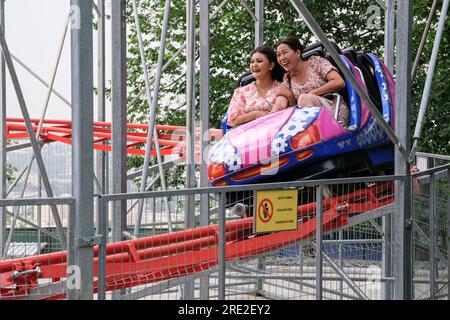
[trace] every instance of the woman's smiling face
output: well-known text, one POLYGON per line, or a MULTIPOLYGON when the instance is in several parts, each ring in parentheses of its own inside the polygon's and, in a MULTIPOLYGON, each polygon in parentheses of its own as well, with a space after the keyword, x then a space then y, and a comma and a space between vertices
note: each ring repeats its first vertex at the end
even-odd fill
POLYGON ((300 54, 301 54, 300 50, 295 51, 290 48, 287 44, 281 43, 277 48, 277 58, 278 62, 285 70, 289 72, 295 69, 297 65, 300 60, 300 54))
POLYGON ((253 76, 257 79, 264 79, 267 77, 271 77, 271 71, 274 66, 274 63, 269 61, 269 60, 264 54, 259 52, 255 52, 252 56, 251 58, 250 65, 250 70, 253 76))

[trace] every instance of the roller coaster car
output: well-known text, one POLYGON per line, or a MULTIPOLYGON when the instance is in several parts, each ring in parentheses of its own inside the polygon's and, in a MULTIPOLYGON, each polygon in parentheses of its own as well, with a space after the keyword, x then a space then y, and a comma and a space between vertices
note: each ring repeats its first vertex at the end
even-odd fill
MULTIPOLYGON (((219 186, 249 184, 261 182, 278 182, 304 179, 369 175, 375 175, 379 173, 390 173, 393 167, 393 146, 385 132, 371 113, 365 102, 359 97, 351 83, 341 73, 347 86, 338 93, 350 108, 350 121, 346 124, 337 121, 337 112, 331 114, 325 107, 292 107, 239 126, 230 130, 227 126, 227 116, 222 120, 223 138, 210 149, 208 171, 210 185, 219 186)), ((357 53, 355 49, 349 48, 339 52, 342 60, 374 103, 388 124, 393 128, 395 87, 392 76, 382 61, 371 53, 357 53)), ((323 57, 336 64, 320 43, 306 48, 303 54, 304 60, 316 54, 323 57)), ((250 74, 246 74, 238 80, 241 87, 255 80, 250 74)))

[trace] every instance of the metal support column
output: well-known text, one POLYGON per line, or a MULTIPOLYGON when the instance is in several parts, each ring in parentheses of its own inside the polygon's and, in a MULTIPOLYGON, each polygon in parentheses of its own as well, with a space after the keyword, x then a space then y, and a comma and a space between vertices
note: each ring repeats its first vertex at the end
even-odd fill
POLYGON ((105 202, 101 196, 99 196, 98 201, 98 212, 99 212, 97 225, 98 227, 97 232, 97 236, 101 238, 100 243, 98 247, 98 300, 106 300, 106 259, 107 249, 106 251, 108 236, 108 217, 105 202))
MULTIPOLYGON (((394 256, 396 258, 394 262, 395 292, 394 299, 412 299, 412 222, 411 217, 412 203, 412 198, 410 172, 410 165, 398 150, 395 151, 395 175, 405 175, 404 179, 395 183, 395 194, 396 204, 400 211, 393 216, 393 230, 394 242, 396 245, 394 256)), ((410 149, 410 130, 411 108, 411 54, 412 32, 412 1, 408 0, 398 0, 397 19, 396 84, 396 111, 395 115, 396 133, 408 154, 410 149)))
MULTIPOLYGON (((201 135, 200 138, 201 147, 200 172, 200 187, 208 187, 208 181, 207 156, 206 152, 209 147, 209 140, 210 116, 209 112, 210 104, 210 97, 209 93, 210 89, 209 74, 210 55, 209 40, 209 0, 200 0, 200 121, 201 119, 200 128, 201 135)), ((200 226, 208 226, 210 222, 209 215, 209 194, 201 194, 200 211, 200 226)), ((209 300, 209 276, 200 278, 200 300, 209 300)))
MULTIPOLYGON (((391 74, 394 74, 394 60, 395 38, 395 6, 396 0, 386 0, 385 19, 384 58, 385 63, 391 74)), ((392 241, 391 237, 392 227, 392 215, 389 214, 382 217, 383 242, 382 259, 381 272, 383 278, 392 277, 392 241)), ((392 286, 391 282, 382 281, 381 286, 381 300, 392 300, 392 286)))
POLYGON ((74 219, 72 223, 74 237, 73 250, 74 254, 73 261, 80 271, 80 289, 76 295, 69 295, 70 299, 93 300, 93 243, 94 229, 93 194, 94 190, 93 181, 93 73, 93 52, 92 1, 71 0, 72 15, 71 36, 72 82, 72 112, 73 134, 72 163, 72 189, 75 200, 74 219))
MULTIPOLYGON (((384 59, 386 65, 392 74, 394 74, 394 60, 395 38, 395 6, 396 0, 385 0, 385 18, 384 59)), ((392 248, 391 244, 392 220, 392 215, 389 214, 382 217, 383 241, 384 239, 382 254, 382 265, 381 267, 382 277, 392 277, 392 248)), ((391 300, 391 282, 381 282, 382 290, 381 294, 382 300, 391 300)))
POLYGON ((225 246, 226 242, 225 227, 225 193, 219 193, 218 214, 219 231, 218 240, 218 264, 219 268, 218 277, 218 300, 225 300, 226 264, 226 255, 225 246))
POLYGON ((429 238, 429 270, 430 292, 430 299, 435 301, 436 295, 436 226, 438 222, 436 218, 436 190, 435 177, 434 173, 431 173, 429 183, 429 193, 430 197, 429 202, 429 229, 430 233, 429 238))
POLYGON ((384 56, 384 60, 386 65, 393 75, 394 69, 394 57, 395 35, 395 0, 386 0, 385 21, 385 40, 384 47, 385 45, 384 56))
POLYGON ((426 24, 416 56, 413 67, 411 79, 414 81, 417 69, 420 62, 420 60, 431 26, 433 20, 436 13, 437 5, 439 1, 437 0, 433 0, 432 6, 429 13, 426 24))
POLYGON ((255 15, 257 19, 255 23, 255 48, 263 45, 264 43, 264 0, 255 0, 255 15))
MULTIPOLYGON (((7 179, 7 164, 6 149, 7 145, 6 136, 6 78, 5 61, 3 55, 0 55, 0 199, 6 199, 7 179)), ((0 207, 0 260, 4 254, 3 250, 6 238, 6 207, 0 207)), ((4 6, 5 0, 0 0, 0 24, 5 31, 5 23, 4 6)))
MULTIPOLYGON (((42 156, 39 145, 34 132, 28 111, 28 110, 14 65, 4 36, 3 27, 0 27, 0 41, 6 65, 8 68, 12 82, 25 124, 26 128, 37 164, 43 180, 43 184, 47 195, 50 199, 54 196, 47 173, 42 156)), ((66 238, 56 205, 50 205, 53 217, 61 242, 63 249, 65 249, 67 243, 66 238)))
POLYGON ((450 300, 450 169, 448 169, 447 172, 447 188, 448 194, 447 192, 448 197, 447 204, 447 281, 447 299, 450 300))
POLYGON ((316 203, 317 201, 316 210, 316 235, 315 252, 316 280, 315 278, 316 284, 315 296, 316 300, 323 300, 323 294, 322 290, 323 286, 322 280, 323 276, 323 259, 322 255, 323 247, 323 241, 322 237, 323 233, 323 228, 322 224, 323 218, 323 191, 324 185, 317 186, 316 197, 316 203))
MULTIPOLYGON (((98 52, 97 61, 97 72, 98 76, 97 83, 98 94, 97 101, 97 121, 102 122, 106 121, 105 110, 105 35, 105 0, 97 0, 97 7, 99 11, 97 26, 97 48, 98 52)), ((100 194, 107 193, 106 186, 107 173, 106 152, 104 151, 96 151, 96 174, 101 187, 100 194)))
MULTIPOLYGON (((127 101, 126 80, 126 52, 127 48, 126 31, 126 0, 111 1, 112 11, 111 17, 112 25, 112 125, 112 193, 126 193, 126 145, 127 141, 126 136, 126 105, 127 101)), ((124 201, 113 201, 112 228, 112 241, 114 242, 123 240, 123 232, 126 227, 126 205, 124 201)))
MULTIPOLYGON (((186 128, 187 132, 186 151, 186 188, 194 188, 196 184, 195 171, 195 152, 194 148, 195 140, 195 0, 187 0, 187 7, 186 15, 187 27, 186 31, 187 55, 186 63, 187 67, 186 76, 186 128)), ((185 216, 185 228, 188 229, 195 227, 195 199, 194 195, 186 195, 185 216)), ((193 280, 188 280, 185 285, 184 290, 184 299, 189 300, 193 299, 194 291, 194 284, 193 280)))
MULTIPOLYGON (((143 168, 141 178, 140 192, 145 192, 147 185, 148 171, 153 140, 154 140, 157 156, 157 160, 162 190, 166 192, 166 186, 158 135, 155 125, 156 116, 163 64, 167 34, 169 22, 169 17, 171 4, 171 0, 166 0, 164 13, 162 33, 161 34, 161 40, 159 44, 157 68, 155 79, 155 84, 152 97, 150 90, 150 80, 148 75, 144 44, 142 37, 140 26, 137 0, 132 0, 136 31, 140 50, 142 68, 144 76, 148 102, 149 106, 149 117, 146 144, 143 168)), ((143 213, 144 199, 138 200, 138 209, 133 236, 138 237, 143 213)), ((167 212, 168 230, 172 233, 172 226, 169 201, 168 197, 164 197, 167 212)))

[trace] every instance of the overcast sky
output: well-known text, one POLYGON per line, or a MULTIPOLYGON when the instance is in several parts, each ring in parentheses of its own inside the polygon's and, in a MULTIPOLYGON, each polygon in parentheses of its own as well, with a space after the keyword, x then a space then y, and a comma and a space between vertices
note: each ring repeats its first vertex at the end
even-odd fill
MULTIPOLYGON (((11 53, 15 55, 47 82, 50 82, 64 28, 65 23, 70 6, 70 0, 10 0, 5 2, 6 34, 6 39, 11 53)), ((47 89, 17 63, 15 62, 17 72, 31 118, 39 118, 44 106, 47 89)), ((71 101, 70 80, 70 28, 67 34, 54 88, 68 100, 71 101)), ((46 119, 71 119, 71 109, 56 96, 52 95, 47 113, 46 119)), ((7 117, 22 117, 15 93, 8 72, 7 77, 7 117)), ((96 32, 94 32, 94 57, 96 57, 96 32)), ((96 71, 94 71, 94 81, 96 81, 96 71)), ((107 39, 111 38, 108 32, 107 39)), ((94 58, 94 66, 96 65, 94 58)))

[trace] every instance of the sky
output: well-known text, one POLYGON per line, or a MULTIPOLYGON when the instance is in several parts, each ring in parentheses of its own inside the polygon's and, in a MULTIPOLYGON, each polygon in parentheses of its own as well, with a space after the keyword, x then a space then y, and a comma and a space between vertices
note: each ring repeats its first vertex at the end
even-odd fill
MULTIPOLYGON (((5 2, 5 13, 6 25, 5 29, 7 44, 11 52, 48 83, 50 82, 61 40, 65 23, 70 6, 70 0, 11 0, 5 2)), ((32 118, 40 118, 45 102, 48 89, 39 82, 15 61, 14 62, 29 113, 32 118)), ((69 101, 71 100, 70 77, 70 28, 67 33, 57 74, 55 81, 54 88, 69 101)), ((71 109, 56 96, 52 94, 46 115, 46 119, 71 119, 71 109)), ((14 89, 7 71, 7 117, 22 117, 14 89)), ((96 32, 94 32, 94 66, 96 66, 96 59, 97 53, 96 46, 97 42, 96 32)), ((108 65, 109 61, 107 53, 107 79, 110 79, 108 65)), ((110 41, 110 35, 107 28, 107 48, 110 41)), ((96 82, 96 70, 94 70, 94 86, 96 82)), ((94 106, 97 100, 94 96, 94 106)), ((105 9, 109 10, 108 4, 105 9)))

